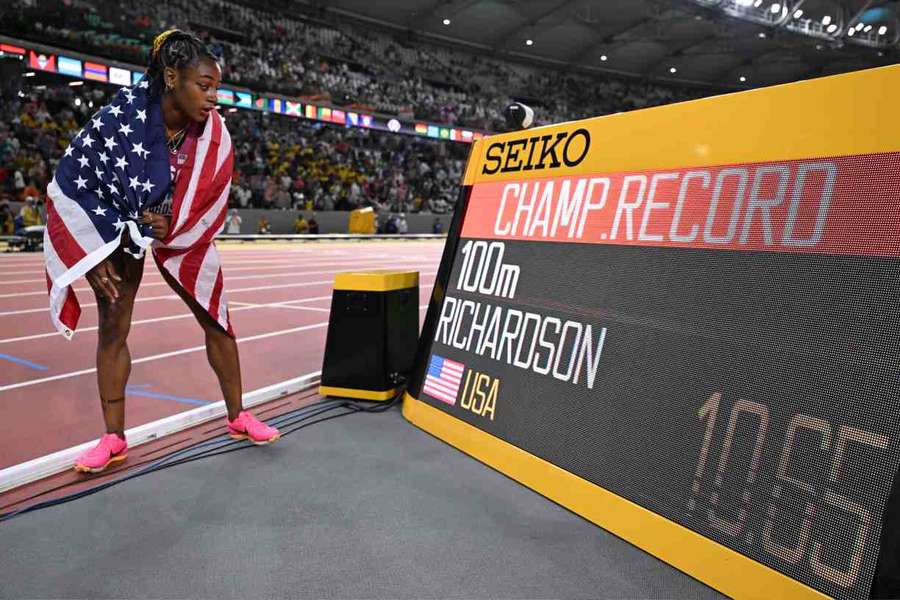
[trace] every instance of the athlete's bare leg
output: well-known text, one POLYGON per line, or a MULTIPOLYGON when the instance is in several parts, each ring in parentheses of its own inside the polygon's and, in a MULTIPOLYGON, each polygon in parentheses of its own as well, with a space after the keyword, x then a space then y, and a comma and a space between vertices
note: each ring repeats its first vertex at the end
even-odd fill
POLYGON ((204 332, 208 360, 216 375, 226 404, 229 420, 235 420, 242 409, 242 386, 238 348, 236 342, 165 269, 159 268, 162 276, 172 289, 181 297, 191 310, 204 332))
POLYGON ((97 377, 100 400, 107 433, 115 433, 124 438, 125 414, 125 390, 131 367, 131 359, 127 343, 132 316, 135 296, 142 278, 144 258, 136 260, 120 247, 93 271, 87 278, 95 293, 99 320, 97 354, 97 377), (99 273, 106 278, 102 282, 99 273), (114 296, 110 286, 114 289, 114 296))

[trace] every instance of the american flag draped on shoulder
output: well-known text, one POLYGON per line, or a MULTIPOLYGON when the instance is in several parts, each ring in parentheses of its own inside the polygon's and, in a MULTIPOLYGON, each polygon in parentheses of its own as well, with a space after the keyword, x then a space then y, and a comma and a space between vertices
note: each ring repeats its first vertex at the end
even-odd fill
POLYGON ((159 101, 148 96, 149 83, 146 76, 136 86, 122 88, 111 103, 101 108, 72 140, 49 185, 44 250, 52 322, 67 339, 73 335, 82 312, 71 284, 107 257, 120 245, 123 234, 128 242, 125 251, 138 259, 151 247, 156 263, 170 274, 233 336, 224 291, 220 260, 213 241, 224 225, 233 167, 233 154, 230 136, 219 113, 212 110, 197 141, 193 156, 188 157, 172 193, 172 216, 168 238, 161 242, 152 239, 150 227, 137 222, 144 210, 158 205, 170 190, 171 178, 164 124, 159 101))

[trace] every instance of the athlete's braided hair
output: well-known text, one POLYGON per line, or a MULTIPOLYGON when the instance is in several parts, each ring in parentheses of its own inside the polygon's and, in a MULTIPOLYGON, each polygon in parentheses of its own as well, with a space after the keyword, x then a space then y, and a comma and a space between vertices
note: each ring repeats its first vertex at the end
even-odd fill
POLYGON ((154 40, 149 64, 146 73, 149 79, 150 91, 151 95, 160 95, 165 87, 164 76, 165 68, 170 67, 179 70, 195 64, 205 58, 218 61, 217 57, 200 39, 193 35, 177 29, 170 29, 158 35, 154 40))

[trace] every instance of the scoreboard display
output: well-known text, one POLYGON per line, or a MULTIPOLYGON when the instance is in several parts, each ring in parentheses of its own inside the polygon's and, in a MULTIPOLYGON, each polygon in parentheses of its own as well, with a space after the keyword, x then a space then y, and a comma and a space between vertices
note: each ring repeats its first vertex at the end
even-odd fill
POLYGON ((900 67, 896 66, 488 137, 473 143, 452 226, 429 307, 403 414, 417 425, 717 589, 734 597, 900 597, 897 581, 900 436, 900 130, 895 103, 900 94, 900 67))

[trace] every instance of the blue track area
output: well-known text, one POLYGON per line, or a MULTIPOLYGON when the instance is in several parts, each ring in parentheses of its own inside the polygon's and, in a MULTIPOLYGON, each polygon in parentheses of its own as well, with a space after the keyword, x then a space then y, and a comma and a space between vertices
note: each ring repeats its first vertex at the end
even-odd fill
POLYGON ((27 367, 31 369, 42 371, 48 370, 48 367, 28 360, 2 353, 0 353, 0 360, 4 360, 27 367))
POLYGON ((166 400, 199 406, 205 405, 211 403, 212 401, 167 394, 151 391, 151 384, 140 384, 136 385, 127 385, 126 392, 129 396, 151 398, 161 400, 166 400))

